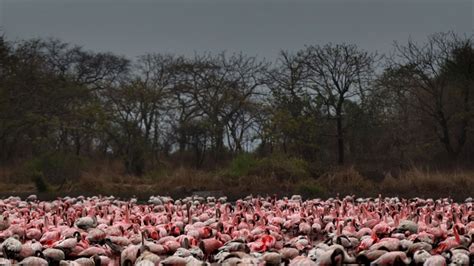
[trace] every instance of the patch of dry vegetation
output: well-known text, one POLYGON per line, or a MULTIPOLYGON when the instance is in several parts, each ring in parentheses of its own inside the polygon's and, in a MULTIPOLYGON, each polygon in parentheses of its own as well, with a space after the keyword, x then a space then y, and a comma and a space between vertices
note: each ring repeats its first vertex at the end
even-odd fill
POLYGON ((351 194, 360 195, 368 195, 372 196, 377 194, 376 186, 374 182, 364 177, 357 171, 353 167, 349 167, 351 168, 335 170, 334 172, 329 172, 318 178, 317 182, 323 187, 328 194, 333 195, 339 194, 344 195, 353 195, 351 194))
POLYGON ((409 197, 437 197, 441 196, 446 197, 465 198, 474 195, 474 173, 470 171, 455 171, 447 173, 445 172, 433 172, 416 168, 413 168, 397 178, 387 175, 380 184, 379 188, 382 194, 401 195, 409 197))
POLYGON ((388 173, 383 180, 376 180, 363 176, 355 167, 337 168, 329 170, 322 174, 315 174, 307 164, 302 164, 300 160, 293 158, 284 159, 279 157, 261 160, 244 156, 231 163, 227 168, 215 170, 200 170, 184 167, 168 168, 152 171, 141 177, 125 175, 122 163, 115 161, 96 161, 80 172, 80 177, 56 184, 45 181, 47 190, 39 192, 38 185, 35 180, 21 179, 21 182, 14 182, 17 173, 22 172, 17 169, 0 168, 0 193, 4 195, 28 193, 41 193, 54 196, 83 194, 92 195, 100 194, 107 195, 116 195, 125 197, 136 196, 143 198, 156 194, 176 196, 186 196, 201 191, 206 191, 235 198, 250 194, 258 195, 282 195, 300 194, 306 197, 330 197, 338 195, 350 195, 375 197, 379 194, 386 196, 419 197, 451 197, 460 200, 473 195, 474 187, 474 171, 460 171, 444 172, 424 170, 419 168, 413 168, 394 177, 388 173))

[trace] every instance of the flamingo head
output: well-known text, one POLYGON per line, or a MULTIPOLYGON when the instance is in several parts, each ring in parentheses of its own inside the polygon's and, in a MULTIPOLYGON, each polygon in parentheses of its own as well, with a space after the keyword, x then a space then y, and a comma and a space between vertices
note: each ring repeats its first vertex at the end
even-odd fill
POLYGON ((181 235, 181 231, 179 227, 177 226, 173 226, 172 229, 172 233, 174 236, 178 236, 181 235))
POLYGON ((157 231, 155 230, 154 230, 150 233, 150 237, 155 240, 158 240, 159 239, 159 235, 157 231))

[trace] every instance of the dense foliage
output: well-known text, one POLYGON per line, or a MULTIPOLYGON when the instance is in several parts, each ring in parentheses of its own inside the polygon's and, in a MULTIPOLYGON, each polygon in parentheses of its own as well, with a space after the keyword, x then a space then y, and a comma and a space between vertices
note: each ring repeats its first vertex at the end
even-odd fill
POLYGON ((80 170, 85 163, 105 158, 120 159, 126 173, 139 176, 170 166, 213 168, 224 165, 237 155, 247 153, 231 164, 228 175, 235 176, 272 171, 278 176, 300 171, 307 175, 317 175, 323 167, 338 164, 368 165, 388 169, 410 166, 415 163, 440 166, 451 164, 464 165, 472 163, 473 148, 474 49, 472 36, 458 36, 452 33, 438 33, 428 37, 425 43, 396 44, 390 56, 383 56, 363 50, 353 44, 329 44, 308 46, 294 53, 283 51, 275 62, 271 63, 241 54, 196 55, 192 58, 159 54, 147 54, 133 61, 110 53, 97 53, 53 39, 37 39, 13 42, 0 37, 0 164, 23 164, 27 175, 41 183, 43 178, 51 182, 61 183, 66 178, 76 178, 70 169, 80 170))

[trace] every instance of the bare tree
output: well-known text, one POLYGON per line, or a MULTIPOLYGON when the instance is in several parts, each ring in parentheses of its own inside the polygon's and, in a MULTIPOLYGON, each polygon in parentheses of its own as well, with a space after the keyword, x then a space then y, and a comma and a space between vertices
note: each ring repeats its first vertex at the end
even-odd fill
POLYGON ((314 158, 319 148, 316 140, 321 136, 314 131, 321 125, 321 120, 319 116, 321 107, 320 105, 311 94, 307 85, 307 81, 309 72, 306 64, 304 55, 301 53, 294 54, 286 51, 281 51, 275 65, 268 73, 268 86, 270 94, 267 100, 272 108, 272 119, 273 125, 271 125, 273 139, 277 141, 284 153, 290 153, 307 158, 314 158))
POLYGON ((173 73, 174 65, 177 59, 170 55, 151 54, 147 54, 140 57, 137 63, 137 72, 133 82, 135 88, 137 99, 139 103, 138 111, 140 115, 141 124, 140 126, 144 132, 144 137, 151 146, 152 157, 156 160, 159 149, 160 128, 167 111, 169 111, 172 97, 171 91, 174 85, 174 75, 173 73))
POLYGON ((275 68, 268 72, 269 79, 268 80, 268 87, 269 87, 273 97, 278 105, 286 105, 290 112, 293 118, 300 115, 304 107, 304 98, 309 96, 305 81, 308 79, 308 73, 304 59, 301 54, 296 55, 285 51, 281 51, 275 68))
POLYGON ((410 104, 425 115, 430 117, 436 134, 448 153, 456 157, 461 152, 466 140, 466 132, 470 116, 463 117, 459 130, 457 120, 460 105, 463 112, 468 114, 471 103, 470 97, 472 88, 472 77, 470 82, 469 80, 472 74, 472 63, 468 63, 472 55, 472 39, 460 37, 451 32, 430 35, 427 42, 419 45, 410 39, 406 45, 395 43, 395 52, 390 61, 389 69, 398 74, 392 85, 403 86, 406 91, 413 99, 410 104), (463 78, 464 82, 461 88, 462 102, 456 102, 454 92, 459 84, 451 82, 455 76, 463 78))
POLYGON ((333 117, 336 121, 336 132, 338 151, 338 164, 344 164, 344 128, 343 124, 344 116, 344 105, 348 99, 359 100, 363 99, 365 93, 370 87, 370 83, 375 73, 374 68, 377 58, 376 54, 371 53, 361 50, 356 45, 342 44, 329 44, 322 46, 308 46, 304 52, 306 65, 309 72, 308 85, 316 94, 318 99, 322 100, 327 108, 328 116, 333 117))
POLYGON ((230 125, 229 123, 236 122, 235 118, 243 108, 257 94, 259 86, 264 84, 264 76, 266 64, 262 62, 258 62, 255 57, 247 57, 241 54, 235 54, 228 57, 223 53, 217 56, 206 55, 202 56, 196 56, 187 66, 187 77, 183 84, 184 92, 190 97, 181 97, 181 99, 191 99, 200 114, 208 125, 209 131, 211 135, 212 145, 215 157, 218 158, 224 150, 224 140, 226 127, 233 127, 237 124, 230 125))

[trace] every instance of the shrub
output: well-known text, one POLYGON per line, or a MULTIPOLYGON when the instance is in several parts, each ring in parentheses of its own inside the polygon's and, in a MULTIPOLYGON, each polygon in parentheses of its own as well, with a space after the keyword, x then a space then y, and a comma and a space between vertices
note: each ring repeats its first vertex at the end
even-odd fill
POLYGON ((226 169, 224 174, 233 177, 247 176, 250 172, 251 170, 257 166, 258 161, 255 157, 250 154, 246 153, 242 153, 235 157, 231 162, 228 168, 226 169))
POLYGON ((75 189, 81 192, 93 192, 91 193, 109 192, 114 191, 110 188, 112 187, 116 184, 112 183, 106 184, 106 183, 103 179, 88 175, 85 175, 80 178, 78 183, 75 184, 75 189))
POLYGON ((49 190, 49 188, 47 184, 44 179, 43 175, 41 173, 37 172, 36 174, 32 176, 32 180, 34 184, 37 191, 40 192, 45 192, 49 190))
POLYGON ((300 183, 297 187, 297 193, 301 195, 306 198, 308 198, 325 197, 326 195, 325 189, 318 184, 313 182, 302 182, 304 183, 300 183))
POLYGON ((84 163, 81 157, 73 155, 69 155, 58 153, 53 154, 48 154, 34 158, 26 162, 22 168, 20 175, 24 178, 30 180, 35 179, 40 175, 46 183, 55 184, 64 184, 66 181, 78 179, 81 175, 84 163))
POLYGON ((156 181, 167 177, 171 174, 171 170, 168 165, 167 165, 164 163, 159 163, 155 168, 149 171, 143 176, 145 178, 143 179, 148 179, 154 181, 156 181))
POLYGON ((282 155, 276 155, 269 157, 258 160, 257 164, 249 172, 249 174, 260 176, 271 176, 275 177, 280 180, 289 179, 294 180, 306 178, 310 177, 308 163, 302 159, 297 158, 293 157, 289 157, 282 155))

